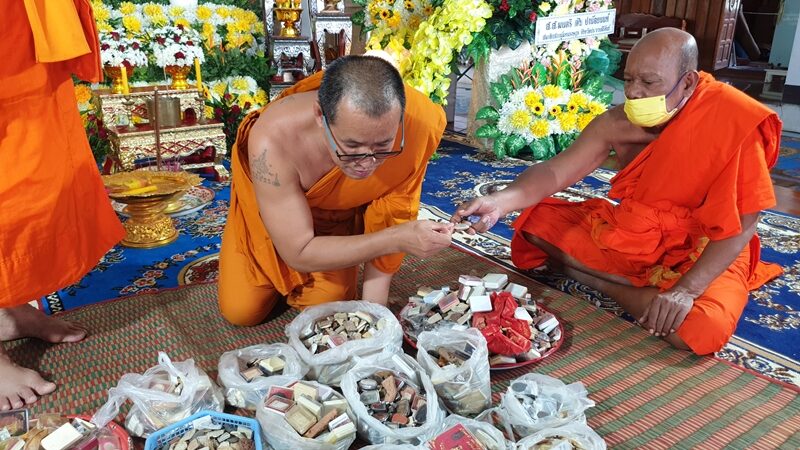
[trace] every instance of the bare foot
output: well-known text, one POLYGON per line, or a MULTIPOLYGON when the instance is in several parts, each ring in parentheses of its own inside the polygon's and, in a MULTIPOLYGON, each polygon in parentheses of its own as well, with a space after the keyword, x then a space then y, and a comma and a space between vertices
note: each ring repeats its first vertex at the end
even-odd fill
POLYGON ((56 385, 43 379, 38 373, 32 370, 18 366, 12 362, 0 343, 0 380, 4 380, 0 385, 0 410, 5 411, 12 409, 17 409, 35 402, 39 396, 51 393, 56 389, 56 385))
POLYGON ((88 332, 78 325, 49 316, 29 305, 22 305, 17 307, 0 309, 0 341, 6 341, 29 337, 38 338, 48 342, 55 343, 76 342, 82 340, 88 332))

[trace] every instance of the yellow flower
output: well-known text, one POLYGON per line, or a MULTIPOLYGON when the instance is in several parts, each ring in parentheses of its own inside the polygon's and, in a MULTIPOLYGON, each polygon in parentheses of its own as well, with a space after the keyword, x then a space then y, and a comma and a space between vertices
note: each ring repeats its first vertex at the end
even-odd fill
POLYGON ((605 113, 606 108, 602 103, 595 101, 591 101, 588 106, 589 112, 594 116, 601 115, 604 111, 605 113))
POLYGON ((539 93, 535 91, 530 91, 532 92, 527 93, 524 100, 525 103, 532 111, 535 105, 541 104, 542 98, 539 93))
POLYGON ((579 105, 575 102, 571 100, 567 103, 567 110, 571 113, 577 113, 577 112, 579 109, 579 105))
POLYGON ((198 5, 196 12, 197 19, 202 22, 208 21, 213 15, 213 11, 208 7, 204 5, 198 5))
POLYGON ((545 98, 552 99, 560 97, 562 93, 562 91, 560 87, 550 84, 542 87, 542 93, 545 98))
POLYGON ((169 8, 168 13, 170 17, 174 18, 178 18, 182 17, 184 12, 184 8, 180 6, 173 6, 169 8))
POLYGON ((549 124, 547 120, 543 119, 539 119, 534 121, 530 128, 530 133, 536 138, 546 137, 549 133, 549 124))
POLYGON ((384 20, 388 19, 389 18, 391 14, 390 11, 389 11, 385 9, 381 9, 379 13, 380 18, 384 20))
POLYGON ((96 22, 105 22, 109 20, 111 13, 109 9, 104 5, 100 2, 97 2, 92 4, 94 14, 96 22))
POLYGON ((268 100, 266 93, 264 90, 259 88, 254 98, 255 102, 257 106, 262 106, 266 104, 267 104, 268 100))
POLYGON ((400 23, 401 18, 398 14, 393 14, 391 17, 386 20, 387 27, 388 26, 393 29, 397 28, 400 23))
POLYGON ((205 106, 204 109, 204 116, 207 118, 213 118, 214 116, 214 111, 212 107, 210 106, 205 106))
POLYGON ((226 83, 218 82, 212 86, 212 90, 214 94, 215 94, 219 97, 223 96, 227 87, 226 83))
POLYGON ((99 33, 100 32, 110 32, 114 30, 114 29, 111 25, 106 22, 98 22, 97 24, 99 33))
POLYGON ((566 114, 561 114, 558 118, 561 127, 564 132, 569 132, 574 131, 577 126, 578 117, 577 114, 571 113, 564 113, 566 114))
POLYGON ((509 124, 513 127, 517 129, 523 129, 529 126, 531 122, 531 116, 527 111, 523 110, 518 110, 510 115, 509 120, 509 124))
POLYGON ((179 18, 175 20, 175 25, 177 26, 181 25, 185 27, 186 28, 190 28, 190 23, 187 19, 183 18, 179 18))
POLYGON ((588 108, 589 99, 587 95, 582 92, 577 92, 572 94, 569 101, 575 103, 578 107, 583 108, 588 108))
POLYGON ((415 10, 414 9, 414 5, 413 1, 409 0, 405 0, 404 2, 404 6, 406 10, 411 11, 415 10))
POLYGON ((535 115, 540 116, 544 113, 545 108, 543 103, 539 102, 540 103, 537 103, 531 107, 531 110, 535 115))
POLYGON ((139 33, 142 29, 142 24, 138 17, 134 15, 127 15, 122 17, 122 23, 126 30, 130 33, 139 33))
POLYGON ((150 3, 144 5, 142 10, 145 15, 150 18, 158 17, 163 15, 163 11, 161 5, 150 3))
POLYGON ((133 3, 129 2, 124 2, 120 4, 119 8, 120 12, 124 15, 128 15, 132 14, 136 11, 136 7, 133 3))
POLYGON ((84 84, 76 84, 75 87, 76 98, 79 104, 84 104, 89 102, 92 98, 92 92, 90 87, 84 84))
POLYGON ((562 114, 562 110, 560 106, 558 105, 554 105, 548 110, 549 114, 555 117, 557 117, 561 115, 562 114))
POLYGON ((549 2, 542 2, 539 7, 541 12, 543 13, 547 13, 551 8, 551 6, 549 2))
POLYGON ((409 18, 408 23, 408 27, 413 30, 418 28, 420 24, 421 20, 420 16, 416 15, 413 15, 409 18))
POLYGON ((223 19, 225 19, 229 17, 230 13, 229 9, 226 7, 218 7, 216 11, 218 16, 223 19))
POLYGON ((234 89, 241 91, 246 91, 248 88, 248 84, 246 79, 242 77, 235 77, 231 82, 231 87, 234 89))
POLYGON ((426 5, 423 9, 423 15, 426 16, 430 16, 433 12, 433 7, 430 5, 426 5))
POLYGON ((594 118, 596 116, 594 116, 590 114, 579 114, 577 123, 579 131, 583 131, 594 118))

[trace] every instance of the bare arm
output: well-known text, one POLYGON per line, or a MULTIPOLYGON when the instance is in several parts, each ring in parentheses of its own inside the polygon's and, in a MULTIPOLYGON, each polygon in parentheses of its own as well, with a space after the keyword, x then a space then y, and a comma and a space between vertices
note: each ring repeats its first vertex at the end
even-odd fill
POLYGON ((381 304, 386 305, 388 301, 388 296, 393 274, 383 272, 375 267, 371 262, 366 262, 364 270, 364 274, 362 298, 365 300, 381 304))
POLYGON ((688 272, 682 276, 680 280, 673 289, 685 289, 697 297, 703 293, 713 281, 721 275, 735 260, 749 242, 756 231, 759 214, 755 213, 741 216, 742 232, 735 236, 720 240, 709 242, 696 262, 688 272))
POLYGON ((502 217, 513 211, 535 205, 545 198, 573 184, 590 173, 602 164, 608 156, 612 141, 610 137, 614 135, 619 122, 609 111, 594 119, 570 147, 550 160, 534 165, 527 169, 505 189, 460 205, 450 220, 456 223, 471 215, 480 216, 480 221, 472 226, 472 230, 479 232, 487 231, 502 217))
POLYGON ((387 254, 403 252, 425 257, 450 244, 450 229, 449 225, 428 221, 415 221, 371 233, 351 236, 315 236, 312 215, 301 186, 298 174, 292 163, 276 150, 279 146, 254 129, 251 135, 248 151, 250 159, 250 171, 262 220, 279 255, 290 267, 303 272, 334 270, 354 266, 387 254))
POLYGON ((735 236, 720 240, 709 242, 696 262, 692 267, 672 288, 655 296, 639 321, 654 334, 658 336, 666 336, 678 329, 691 309, 695 299, 704 293, 713 281, 721 275, 732 264, 748 243, 756 231, 759 213, 741 215, 742 232, 735 236))

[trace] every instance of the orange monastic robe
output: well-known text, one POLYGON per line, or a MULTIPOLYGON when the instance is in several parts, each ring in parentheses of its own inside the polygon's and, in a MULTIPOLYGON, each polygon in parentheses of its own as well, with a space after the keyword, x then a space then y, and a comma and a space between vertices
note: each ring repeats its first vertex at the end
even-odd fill
MULTIPOLYGON (((620 202, 617 206, 601 198, 571 203, 551 198, 523 212, 515 224, 516 231, 512 243, 512 259, 517 266, 524 268, 536 267, 545 261, 545 253, 524 238, 523 231, 539 237, 561 249, 592 269, 625 277, 635 286, 652 286, 667 289, 689 270, 709 240, 718 241, 741 233, 740 216, 757 212, 775 205, 774 193, 768 170, 777 160, 781 123, 774 112, 734 88, 716 81, 708 74, 702 72, 697 90, 681 112, 669 123, 660 136, 612 179, 609 197, 620 202)), ((780 267, 759 262, 760 242, 755 235, 738 258, 698 299, 677 333, 698 355, 718 351, 732 335, 747 300, 748 292, 780 273, 780 267)))
MULTIPOLYGON (((243 325, 257 323, 265 318, 275 301, 273 293, 287 296, 288 305, 299 308, 323 302, 353 298, 355 294, 357 267, 337 271, 309 273, 298 272, 286 264, 277 252, 261 219, 250 174, 247 150, 248 134, 261 113, 257 112, 249 115, 240 126, 232 160, 233 177, 229 215, 224 236, 220 268, 220 309, 229 321, 243 325), (266 288, 259 294, 247 294, 255 287, 266 288)), ((359 180, 348 178, 335 166, 305 193, 313 215, 315 235, 350 235, 375 232, 402 223, 416 219, 420 202, 421 188, 429 158, 437 148, 446 123, 443 110, 414 88, 406 87, 405 130, 405 148, 399 156, 387 160, 367 179, 359 180)), ((319 72, 284 91, 280 97, 319 89, 323 74, 319 72)), ((404 254, 389 254, 371 261, 382 272, 393 273, 401 266, 404 254)), ((399 128, 394 150, 399 150, 400 134, 399 128)))
POLYGON ((9 0, 3 3, 0 24, 3 34, 0 45, 0 169, 4 172, 0 178, 0 307, 10 307, 22 304, 77 281, 97 263, 104 253, 124 236, 124 231, 107 197, 91 152, 77 106, 71 73, 93 82, 101 79, 98 41, 90 4, 84 0, 9 0))

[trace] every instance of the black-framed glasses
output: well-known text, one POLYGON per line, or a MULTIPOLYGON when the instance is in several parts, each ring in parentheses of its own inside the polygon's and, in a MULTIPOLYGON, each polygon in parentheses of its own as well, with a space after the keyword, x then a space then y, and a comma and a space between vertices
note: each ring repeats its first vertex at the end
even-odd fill
POLYGON ((377 152, 349 154, 341 153, 338 150, 339 147, 331 131, 325 115, 323 113, 322 119, 326 133, 326 137, 331 148, 340 161, 351 163, 355 163, 360 162, 368 158, 372 158, 376 160, 385 160, 397 156, 402 153, 404 146, 404 139, 405 135, 404 130, 404 121, 402 117, 400 121, 401 127, 401 138, 400 149, 396 151, 377 152))

